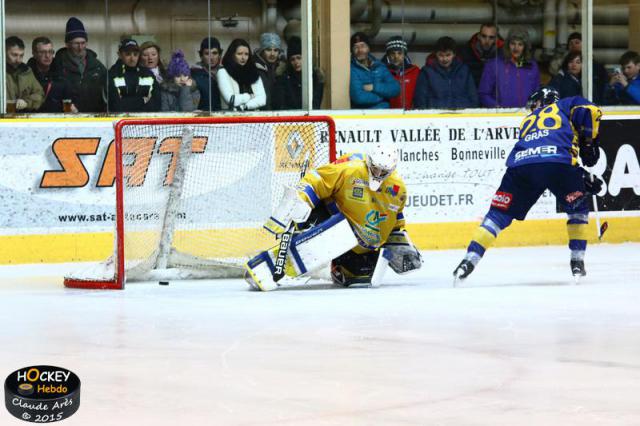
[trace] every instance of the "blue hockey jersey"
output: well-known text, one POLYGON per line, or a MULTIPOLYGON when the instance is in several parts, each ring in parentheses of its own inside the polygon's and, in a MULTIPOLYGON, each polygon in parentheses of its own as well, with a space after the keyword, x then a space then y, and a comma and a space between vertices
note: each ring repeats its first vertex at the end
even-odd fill
POLYGON ((585 138, 597 139, 602 111, 589 101, 578 96, 561 99, 555 103, 535 110, 522 121, 518 140, 507 159, 506 167, 515 167, 535 163, 554 162, 576 165, 579 154, 579 141, 585 138))

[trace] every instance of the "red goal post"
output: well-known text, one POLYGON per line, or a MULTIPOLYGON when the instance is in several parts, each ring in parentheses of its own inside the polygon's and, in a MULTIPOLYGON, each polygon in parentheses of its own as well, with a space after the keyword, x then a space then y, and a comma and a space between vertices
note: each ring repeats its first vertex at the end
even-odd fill
POLYGON ((336 160, 335 125, 330 116, 301 116, 237 117, 122 119, 115 126, 115 208, 116 214, 114 254, 105 261, 65 276, 64 285, 71 288, 96 289, 123 289, 127 280, 147 280, 209 278, 225 276, 240 276, 244 262, 253 254, 274 244, 272 236, 262 229, 262 225, 281 198, 285 186, 298 183, 300 166, 308 157, 310 169, 336 160))

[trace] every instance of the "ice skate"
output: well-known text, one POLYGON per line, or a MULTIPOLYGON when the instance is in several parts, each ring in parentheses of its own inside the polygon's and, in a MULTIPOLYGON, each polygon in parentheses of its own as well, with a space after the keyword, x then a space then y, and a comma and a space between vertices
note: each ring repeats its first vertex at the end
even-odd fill
POLYGON ((584 261, 582 260, 571 260, 570 265, 572 274, 574 278, 575 284, 579 284, 581 277, 587 276, 586 275, 586 271, 584 265, 584 261))
POLYGON ((461 281, 465 279, 471 274, 475 267, 472 262, 464 258, 456 268, 453 273, 454 279, 453 284, 455 288, 460 280, 461 281))

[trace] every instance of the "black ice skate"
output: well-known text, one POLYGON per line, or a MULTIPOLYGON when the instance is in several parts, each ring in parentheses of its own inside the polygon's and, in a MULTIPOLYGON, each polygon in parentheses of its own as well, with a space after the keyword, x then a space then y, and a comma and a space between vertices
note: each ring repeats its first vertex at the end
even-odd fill
POLYGON ((573 277, 577 285, 579 282, 580 278, 586 276, 586 272, 583 260, 571 260, 570 265, 573 277))
POLYGON ((456 268, 453 273, 454 277, 454 287, 458 280, 463 280, 467 278, 471 274, 475 267, 473 263, 467 259, 463 259, 459 265, 456 268))

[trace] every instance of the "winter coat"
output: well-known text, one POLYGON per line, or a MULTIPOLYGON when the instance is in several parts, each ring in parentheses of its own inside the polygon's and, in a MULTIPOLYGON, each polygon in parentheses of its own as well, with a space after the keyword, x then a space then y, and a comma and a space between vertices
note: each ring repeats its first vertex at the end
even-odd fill
POLYGON ((406 61, 404 67, 397 67, 387 62, 385 57, 382 62, 386 65, 394 79, 399 83, 401 89, 399 95, 390 99, 390 108, 413 109, 413 100, 417 82, 420 72, 420 68, 406 61))
POLYGON ((575 96, 582 96, 582 87, 581 80, 572 74, 566 71, 561 71, 550 81, 549 85, 555 88, 559 92, 560 98, 563 98, 575 96))
POLYGON ((154 76, 148 69, 139 66, 133 67, 128 67, 119 60, 109 69, 108 81, 109 112, 157 112, 161 110, 161 99, 160 88, 154 76), (145 98, 149 98, 146 103, 145 98))
POLYGON ((200 101, 197 107, 197 109, 204 111, 220 111, 221 107, 220 94, 217 81, 215 74, 211 75, 208 68, 199 63, 197 65, 191 68, 191 75, 199 90, 200 94, 200 101), (211 91, 211 97, 209 96, 211 91))
MULTIPOLYGON (((277 78, 272 97, 272 106, 274 110, 291 110, 302 109, 302 76, 301 72, 296 72, 288 65, 286 72, 277 78)), ((319 71, 314 70, 313 75, 313 94, 312 109, 320 109, 323 93, 324 83, 319 71)))
POLYGON ((251 90, 255 96, 253 97, 248 93, 240 93, 240 88, 238 84, 228 73, 224 68, 218 69, 217 77, 218 87, 220 91, 221 98, 227 108, 232 109, 237 111, 254 110, 260 109, 266 105, 266 95, 261 78, 258 78, 251 86, 251 90))
POLYGON ((62 48, 57 51, 52 65, 52 69, 56 79, 60 79, 64 80, 69 88, 73 103, 80 112, 104 112, 106 108, 104 93, 104 88, 107 82, 107 71, 103 64, 98 60, 95 52, 87 48, 84 60, 85 66, 84 73, 81 73, 77 65, 72 59, 69 51, 65 48, 62 48))
POLYGON ((38 81, 43 89, 44 95, 44 101, 38 110, 38 112, 63 112, 63 105, 62 103, 64 99, 71 99, 71 93, 64 80, 60 79, 53 73, 51 69, 45 73, 41 73, 34 58, 30 58, 27 64, 31 69, 35 77, 38 81))
POLYGON ((12 100, 23 99, 27 104, 26 110, 19 111, 36 111, 42 104, 44 100, 44 92, 41 85, 35 77, 31 69, 28 65, 22 63, 16 68, 7 65, 6 70, 6 95, 8 100, 12 100))
POLYGON ((384 109, 390 107, 389 100, 400 94, 400 85, 394 78, 384 64, 369 54, 370 65, 368 68, 360 63, 352 55, 350 71, 350 90, 351 108, 358 109, 384 109), (369 84, 373 85, 373 91, 365 91, 363 86, 369 84))
POLYGON ((422 68, 419 75, 414 96, 414 108, 445 109, 452 109, 471 108, 478 107, 478 97, 473 79, 468 67, 459 60, 455 58, 449 68, 443 68, 437 61, 422 68))
POLYGON ((460 56, 462 60, 469 68, 477 88, 479 86, 485 62, 492 59, 495 59, 499 50, 503 49, 504 41, 501 37, 498 37, 494 46, 490 51, 483 51, 480 46, 478 38, 479 38, 479 32, 473 35, 465 46, 460 51, 460 56))
POLYGON ((262 109, 270 110, 274 109, 272 106, 272 98, 277 78, 284 74, 286 72, 287 66, 286 62, 279 60, 274 64, 267 63, 261 56, 262 50, 258 50, 254 56, 256 65, 264 87, 267 98, 265 108, 262 109))
MULTIPOLYGON (((549 66, 549 70, 553 77, 549 84, 556 88, 559 92, 562 86, 568 93, 574 93, 575 87, 573 91, 568 88, 575 84, 575 78, 571 79, 567 76, 568 72, 566 68, 562 70, 562 64, 566 55, 559 56, 559 60, 553 59, 549 66), (551 68, 552 64, 557 68, 552 71, 551 68), (565 79, 567 81, 560 81, 565 79)), ((597 105, 603 105, 605 90, 608 79, 608 74, 605 67, 601 63, 594 61, 592 69, 593 71, 593 85, 592 102, 597 105)), ((581 82, 581 77, 579 77, 580 87, 582 87, 581 82)), ((582 90, 577 94, 582 97, 582 90)), ((560 92, 561 98, 566 97, 560 92)))
POLYGON ((161 100, 161 111, 165 112, 165 111, 169 112, 173 111, 178 112, 190 112, 195 110, 199 104, 200 100, 200 93, 195 80, 191 86, 179 85, 173 81, 169 80, 164 80, 160 86, 161 100))
POLYGON ((640 74, 630 81, 626 88, 617 82, 615 85, 607 85, 605 96, 605 104, 610 105, 636 105, 640 104, 640 74))
POLYGON ((537 64, 533 59, 525 63, 521 66, 517 66, 510 60, 505 60, 501 55, 496 58, 486 62, 478 91, 481 105, 485 107, 525 107, 528 98, 540 85, 540 74, 537 64))

